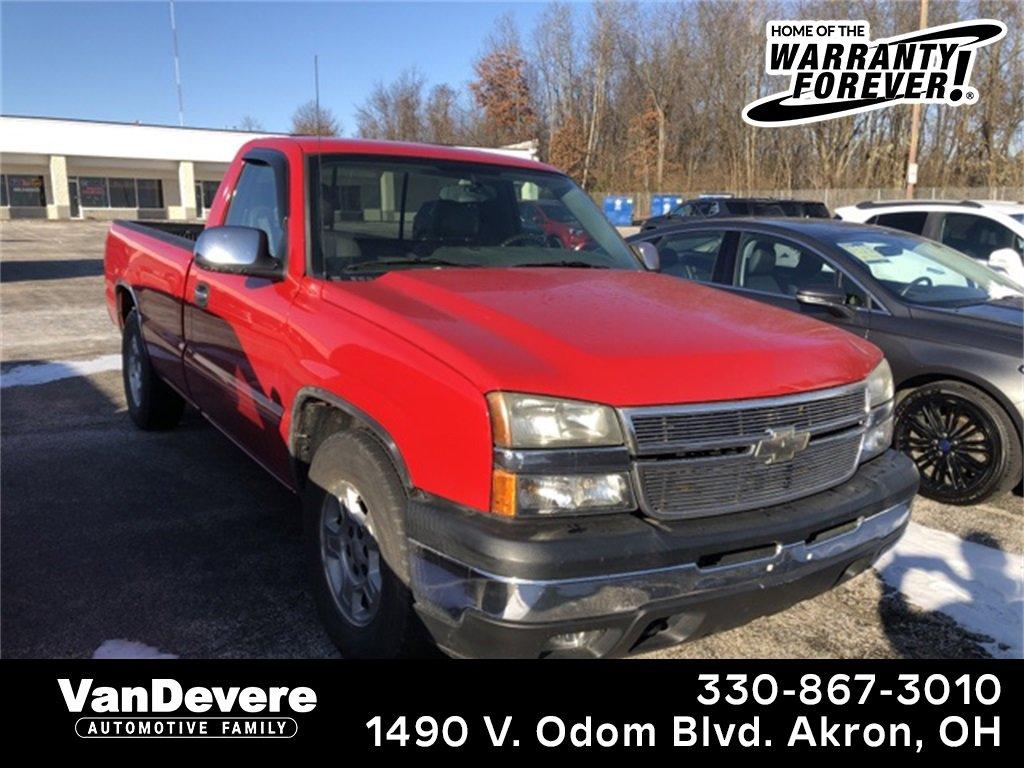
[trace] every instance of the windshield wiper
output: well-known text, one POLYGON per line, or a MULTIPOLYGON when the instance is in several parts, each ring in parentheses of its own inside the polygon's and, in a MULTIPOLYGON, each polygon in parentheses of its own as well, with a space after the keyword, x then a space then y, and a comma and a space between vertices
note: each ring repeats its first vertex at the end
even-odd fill
POLYGON ((539 262, 530 262, 515 264, 514 267, 553 267, 576 268, 608 269, 609 267, 579 260, 559 260, 561 261, 539 262))
POLYGON ((391 267, 420 265, 433 266, 472 267, 477 265, 472 264, 460 263, 434 257, 398 257, 394 258, 372 260, 353 264, 346 266, 343 271, 347 272, 371 271, 377 269, 386 270, 391 267))

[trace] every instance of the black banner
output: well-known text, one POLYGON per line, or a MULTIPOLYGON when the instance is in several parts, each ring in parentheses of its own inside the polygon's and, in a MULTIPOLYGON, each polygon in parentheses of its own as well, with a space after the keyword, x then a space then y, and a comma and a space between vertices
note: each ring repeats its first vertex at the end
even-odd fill
POLYGON ((530 663, 517 662, 195 661, 6 661, 4 691, 15 708, 4 716, 7 736, 37 744, 72 746, 79 750, 142 748, 149 750, 257 747, 277 751, 318 744, 340 748, 344 757, 496 754, 571 756, 617 755, 780 754, 1014 755, 1020 752, 1021 664, 1017 662, 819 661, 630 661, 530 663))

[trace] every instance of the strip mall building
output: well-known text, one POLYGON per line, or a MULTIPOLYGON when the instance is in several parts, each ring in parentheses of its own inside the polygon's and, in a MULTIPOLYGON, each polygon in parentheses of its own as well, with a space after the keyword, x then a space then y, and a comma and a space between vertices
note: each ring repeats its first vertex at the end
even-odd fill
MULTIPOLYGON (((85 219, 144 218, 177 220, 202 219, 212 202, 218 185, 239 147, 258 136, 274 134, 237 131, 16 116, 0 116, 0 220, 15 218, 85 219)), ((522 157, 536 157, 535 141, 492 150, 522 157)))

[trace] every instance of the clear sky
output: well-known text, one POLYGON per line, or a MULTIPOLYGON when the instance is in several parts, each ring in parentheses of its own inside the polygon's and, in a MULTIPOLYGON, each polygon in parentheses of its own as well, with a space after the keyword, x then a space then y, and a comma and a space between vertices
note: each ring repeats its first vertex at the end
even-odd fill
MULTIPOLYGON (((287 131, 296 105, 313 98, 313 53, 320 54, 321 103, 341 118, 344 134, 353 134, 356 110, 376 80, 391 81, 404 69, 415 65, 431 85, 445 81, 459 87, 473 78, 472 63, 497 17, 511 9, 525 38, 543 7, 542 3, 274 2, 179 2, 175 3, 182 74, 186 125, 221 128, 236 126, 246 114, 258 119, 266 131, 287 131)), ((178 124, 168 2, 6 2, 0 2, 0 109, 1 113, 167 124, 178 124)))

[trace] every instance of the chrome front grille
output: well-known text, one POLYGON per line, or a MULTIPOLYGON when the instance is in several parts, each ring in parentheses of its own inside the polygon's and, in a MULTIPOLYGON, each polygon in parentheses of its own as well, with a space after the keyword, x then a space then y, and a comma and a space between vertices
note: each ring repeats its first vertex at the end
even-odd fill
POLYGON ((866 417, 866 397, 863 384, 810 399, 809 395, 792 396, 731 404, 716 404, 628 410, 626 414, 636 453, 643 455, 697 450, 738 445, 754 442, 764 436, 767 430, 787 427, 819 433, 843 428, 859 423, 866 417))
POLYGON ((856 471, 861 439, 867 415, 865 385, 859 384, 825 391, 769 399, 685 406, 627 409, 623 412, 635 461, 635 477, 642 509, 653 516, 668 518, 702 517, 774 505, 816 493, 844 482, 856 471), (811 434, 806 447, 788 459, 769 461, 758 455, 757 444, 773 434, 791 430, 811 434))

